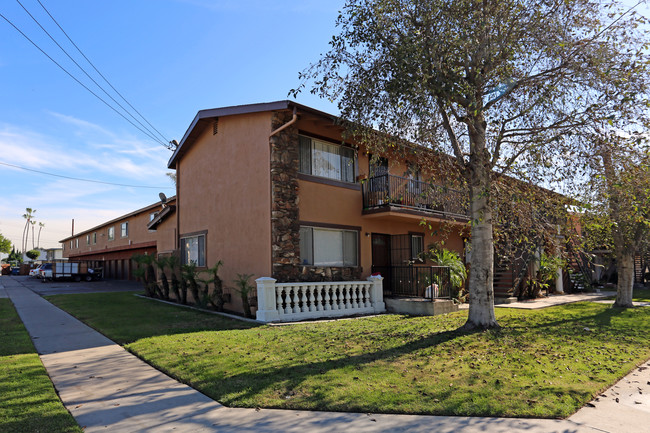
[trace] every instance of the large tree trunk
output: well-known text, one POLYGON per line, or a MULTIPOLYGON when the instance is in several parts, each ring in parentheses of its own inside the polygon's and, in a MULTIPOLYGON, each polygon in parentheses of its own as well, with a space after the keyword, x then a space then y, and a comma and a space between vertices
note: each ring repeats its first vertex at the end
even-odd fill
POLYGON ((471 246, 469 286, 469 312, 468 319, 463 328, 464 330, 495 328, 499 327, 495 317, 493 281, 494 251, 492 211, 490 201, 490 176, 489 157, 485 149, 485 133, 482 122, 479 121, 470 133, 473 143, 473 147, 467 174, 470 191, 471 246))
POLYGON ((617 246, 617 265, 618 279, 616 300, 613 307, 628 308, 633 307, 633 302, 634 268, 634 257, 633 253, 625 251, 618 253, 619 249, 617 246))
POLYGON ((629 239, 630 235, 625 229, 627 225, 622 216, 619 190, 616 184, 618 178, 612 156, 612 152, 607 143, 601 143, 600 153, 603 160, 603 164, 609 195, 609 210, 611 219, 616 223, 612 234, 617 261, 617 267, 618 279, 616 300, 614 304, 615 307, 628 308, 633 306, 632 297, 634 279, 634 256, 635 248, 633 239, 629 239))

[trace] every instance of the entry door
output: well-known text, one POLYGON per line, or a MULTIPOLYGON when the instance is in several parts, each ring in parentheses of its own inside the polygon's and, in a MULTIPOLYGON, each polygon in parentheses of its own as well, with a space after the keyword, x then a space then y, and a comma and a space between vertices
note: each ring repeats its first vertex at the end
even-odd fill
POLYGON ((390 293, 391 289, 392 270, 391 267, 391 239, 390 235, 373 233, 372 236, 372 273, 379 272, 384 279, 383 282, 383 289, 386 294, 390 293))

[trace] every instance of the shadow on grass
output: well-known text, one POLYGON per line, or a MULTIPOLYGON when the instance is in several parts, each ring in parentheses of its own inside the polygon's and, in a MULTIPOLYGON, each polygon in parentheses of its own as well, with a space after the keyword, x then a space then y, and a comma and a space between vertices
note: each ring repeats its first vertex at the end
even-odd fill
MULTIPOLYGON (((532 327, 544 332, 549 332, 556 336, 565 335, 569 336, 574 335, 579 332, 592 332, 601 330, 610 329, 614 326, 612 320, 623 315, 630 310, 622 308, 613 308, 610 306, 601 306, 599 311, 592 314, 588 314, 588 310, 594 309, 594 304, 586 303, 575 303, 551 308, 556 308, 559 312, 551 316, 537 316, 542 319, 529 319, 523 316, 516 319, 509 319, 514 321, 519 320, 521 322, 509 324, 505 327, 509 332, 517 334, 529 333, 532 327), (556 317, 563 313, 562 317, 556 317)), ((639 327, 633 327, 625 326, 620 328, 620 332, 627 333, 634 335, 639 332, 639 327)))
MULTIPOLYGON (((297 366, 286 366, 282 367, 272 366, 252 372, 248 372, 235 375, 229 377, 209 391, 213 398, 221 400, 225 394, 233 392, 237 394, 237 400, 253 399, 257 395, 270 388, 281 388, 290 394, 293 390, 310 377, 325 374, 330 371, 340 369, 352 369, 361 370, 363 366, 378 361, 390 360, 401 357, 425 348, 445 343, 464 336, 483 331, 465 331, 455 330, 443 332, 419 339, 393 348, 336 359, 308 363, 297 366)), ((324 409, 324 404, 331 410, 338 410, 322 396, 306 397, 303 401, 311 402, 320 409, 324 409)), ((346 404, 345 411, 356 411, 360 408, 346 404)), ((443 399, 449 396, 441 394, 435 398, 443 399)), ((444 394, 448 394, 453 391, 445 391, 444 394)), ((285 407, 278 405, 272 407, 285 407)))

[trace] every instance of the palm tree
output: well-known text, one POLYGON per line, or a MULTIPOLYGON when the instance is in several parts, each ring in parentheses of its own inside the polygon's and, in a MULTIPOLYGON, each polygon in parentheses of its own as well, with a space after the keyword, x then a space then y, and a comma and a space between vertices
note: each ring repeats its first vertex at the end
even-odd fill
POLYGON ((457 253, 444 249, 438 249, 432 248, 429 252, 430 259, 440 266, 445 266, 449 268, 450 276, 450 283, 455 292, 458 294, 464 283, 467 278, 467 270, 462 260, 457 253))
POLYGON ((32 235, 32 249, 35 249, 35 238, 34 234, 36 222, 35 220, 33 221, 31 221, 32 235))
POLYGON ((39 223, 39 228, 38 239, 37 244, 40 249, 40 236, 42 229, 45 225, 44 223, 40 222, 39 223))
POLYGON ((29 230, 29 225, 34 215, 33 215, 36 211, 36 209, 28 208, 26 208, 26 213, 21 216, 26 219, 26 222, 23 233, 22 246, 22 250, 24 253, 27 249, 29 230))

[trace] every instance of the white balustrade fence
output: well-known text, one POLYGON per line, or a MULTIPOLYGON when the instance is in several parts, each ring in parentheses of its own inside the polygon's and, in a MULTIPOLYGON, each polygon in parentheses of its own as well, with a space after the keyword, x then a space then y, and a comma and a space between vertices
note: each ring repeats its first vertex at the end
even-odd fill
POLYGON ((358 314, 365 314, 380 313, 385 311, 385 305, 383 299, 382 277, 372 276, 365 281, 323 282, 295 283, 278 283, 272 278, 260 278, 256 280, 258 301, 257 320, 265 322, 282 321, 294 321, 307 319, 343 316, 358 314))

